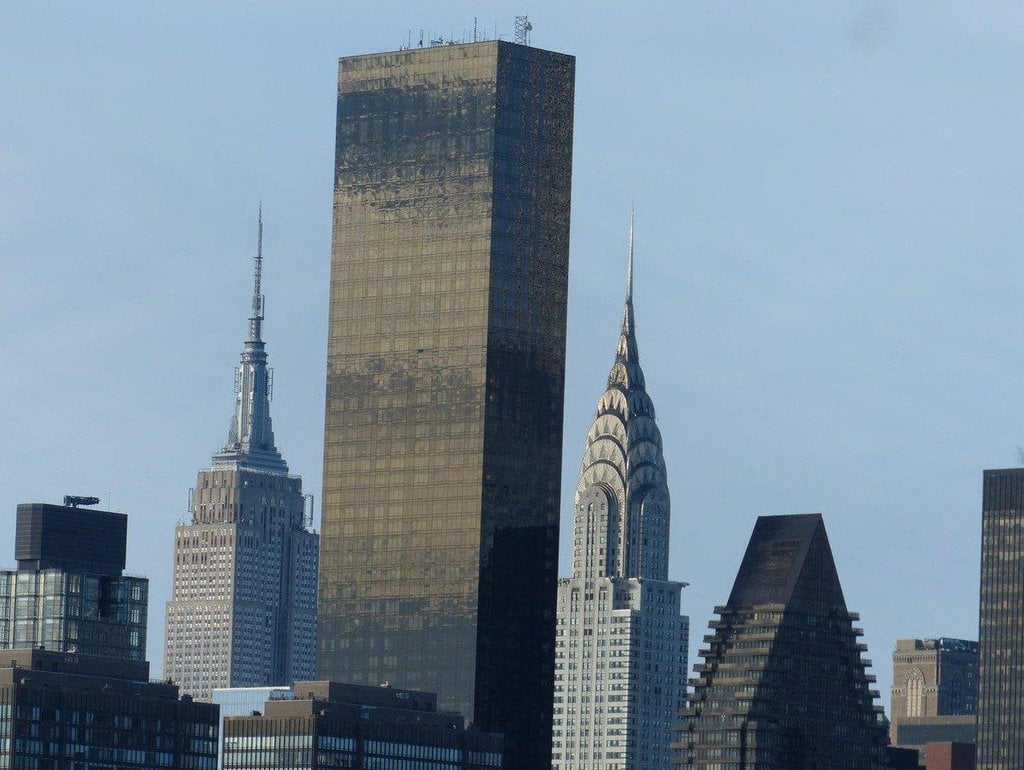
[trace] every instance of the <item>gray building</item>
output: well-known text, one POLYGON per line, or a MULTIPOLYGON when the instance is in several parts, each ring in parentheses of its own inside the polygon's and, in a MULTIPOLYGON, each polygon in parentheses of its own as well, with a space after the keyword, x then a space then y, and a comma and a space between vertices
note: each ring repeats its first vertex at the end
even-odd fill
POLYGON ((486 41, 345 57, 339 63, 331 286, 329 322, 317 669, 321 678, 372 685, 386 681, 437 693, 442 708, 461 712, 483 730, 504 733, 509 768, 549 768, 562 431, 574 75, 573 57, 506 42, 486 41))
POLYGON ((18 505, 15 542, 17 569, 0 571, 0 649, 42 647, 48 650, 140 661, 145 660, 148 593, 148 579, 123 575, 126 555, 127 515, 120 513, 40 503, 18 505))
POLYGON ((212 467, 200 470, 191 497, 191 523, 176 527, 172 595, 166 609, 164 671, 184 692, 207 699, 214 688, 283 685, 311 676, 314 668, 318 537, 309 528, 300 478, 291 475, 275 444, 270 414, 271 381, 262 333, 264 300, 261 293, 262 221, 260 217, 251 319, 236 379, 236 403, 227 443, 213 455, 212 467))
POLYGON ((293 699, 268 699, 260 711, 244 716, 227 716, 224 723, 223 769, 234 770, 349 768, 353 770, 500 770, 502 766, 502 736, 465 727, 462 714, 438 711, 436 694, 386 686, 375 687, 320 681, 296 682, 293 699))
POLYGON ((1018 770, 1024 766, 1024 468, 984 470, 979 629, 979 684, 977 734, 977 770, 1018 770))
POLYGON ((684 583, 668 580, 670 500, 661 438, 639 360, 632 297, 633 259, 633 227, 631 222, 625 309, 615 359, 588 434, 575 498, 571 578, 558 581, 552 766, 557 770, 654 770, 672 765, 672 727, 685 701, 689 618, 680 615, 680 596, 684 583))

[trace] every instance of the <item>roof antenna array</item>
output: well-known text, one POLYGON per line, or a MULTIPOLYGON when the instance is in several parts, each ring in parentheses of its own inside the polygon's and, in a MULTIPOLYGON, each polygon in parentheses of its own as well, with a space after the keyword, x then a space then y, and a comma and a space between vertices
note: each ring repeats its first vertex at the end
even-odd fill
POLYGON ((530 33, 533 29, 532 25, 529 21, 527 16, 515 16, 515 43, 522 45, 529 45, 530 41, 530 33))

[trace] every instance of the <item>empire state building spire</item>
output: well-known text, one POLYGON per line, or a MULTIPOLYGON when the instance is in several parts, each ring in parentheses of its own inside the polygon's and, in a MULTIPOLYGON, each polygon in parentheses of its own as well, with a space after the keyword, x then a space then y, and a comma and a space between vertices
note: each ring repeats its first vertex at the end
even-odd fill
POLYGON ((245 341, 240 363, 236 373, 236 404, 227 442, 224 447, 213 455, 213 467, 231 466, 247 468, 284 475, 288 474, 288 467, 275 445, 269 406, 270 398, 270 373, 267 366, 267 356, 262 338, 262 323, 264 319, 264 297, 261 292, 262 264, 262 239, 263 233, 262 210, 260 205, 258 224, 257 248, 254 263, 254 287, 248 337, 245 341))

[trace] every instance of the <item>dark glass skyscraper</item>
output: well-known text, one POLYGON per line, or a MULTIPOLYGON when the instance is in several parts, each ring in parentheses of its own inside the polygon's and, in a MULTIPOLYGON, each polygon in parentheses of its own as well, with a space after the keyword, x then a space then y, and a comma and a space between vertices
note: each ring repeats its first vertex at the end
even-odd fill
POLYGON ((1024 766, 1024 468, 984 471, 980 602, 978 727, 977 732, 977 766, 979 770, 1016 770, 1024 766))
POLYGON ((367 684, 391 683, 439 693, 441 708, 460 710, 483 729, 505 734, 507 768, 549 768, 562 425, 574 74, 573 57, 505 42, 487 41, 350 57, 340 59, 328 359, 317 672, 321 678, 367 684))
POLYGON ((862 631, 852 625, 859 617, 847 609, 821 515, 759 516, 726 606, 714 608, 720 619, 711 622, 712 635, 705 637, 708 647, 700 652, 705 661, 695 667, 697 676, 679 737, 677 767, 709 770, 888 770, 886 738, 870 686, 875 677, 867 674, 861 654, 867 647, 856 642, 862 631))

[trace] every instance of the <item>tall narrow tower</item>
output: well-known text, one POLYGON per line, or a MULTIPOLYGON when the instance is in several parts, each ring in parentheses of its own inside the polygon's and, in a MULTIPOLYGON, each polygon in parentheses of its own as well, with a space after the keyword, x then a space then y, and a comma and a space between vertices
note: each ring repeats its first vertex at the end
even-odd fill
POLYGON ((175 681, 185 693, 208 699, 213 688, 282 685, 313 677, 318 536, 307 529, 301 478, 289 475, 287 465, 275 445, 269 408, 271 383, 262 331, 264 300, 261 289, 263 223, 260 213, 249 331, 236 375, 236 404, 226 444, 213 455, 212 467, 200 470, 191 499, 191 523, 176 527, 172 599, 167 603, 164 661, 164 674, 175 681))
POLYGON ((553 757, 554 770, 651 770, 671 766, 672 726, 684 702, 687 662, 688 618, 680 615, 680 593, 685 584, 668 580, 668 563, 670 503, 661 437, 640 366, 633 309, 634 224, 631 217, 625 307, 615 359, 587 437, 574 503, 572 577, 558 581, 553 757))
POLYGON ((979 658, 977 744, 977 770, 1009 770, 1024 767, 1024 468, 984 470, 979 629, 979 658))
POLYGON ((500 40, 343 57, 339 67, 323 487, 323 539, 318 622, 318 674, 323 678, 373 685, 385 682, 438 693, 440 708, 460 710, 481 729, 505 734, 506 769, 549 768, 564 371, 574 68, 573 57, 500 40))

